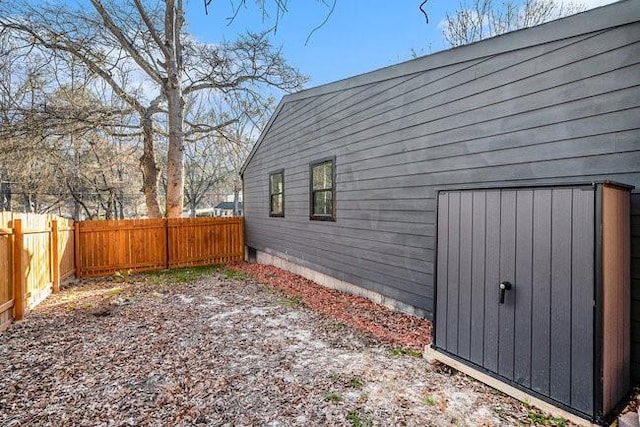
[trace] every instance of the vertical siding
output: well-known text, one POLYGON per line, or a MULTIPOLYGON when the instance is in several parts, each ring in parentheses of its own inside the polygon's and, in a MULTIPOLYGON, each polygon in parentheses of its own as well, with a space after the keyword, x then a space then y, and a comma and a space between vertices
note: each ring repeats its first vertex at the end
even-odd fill
POLYGON ((478 365, 508 380, 541 393, 557 401, 587 414, 593 414, 594 289, 595 191, 593 186, 439 192, 438 262, 436 326, 436 344, 439 348, 478 365), (499 282, 508 281, 512 286, 505 294, 504 303, 499 303, 499 282), (478 343, 484 345, 484 357, 480 357, 479 346, 468 346, 471 335, 483 337, 478 343), (472 312, 484 312, 483 319, 473 323, 469 322, 472 312), (479 237, 482 245, 474 244, 473 237, 479 237))
POLYGON ((499 284, 500 280, 499 270, 500 268, 500 219, 501 195, 499 191, 489 191, 486 196, 486 241, 485 252, 486 256, 485 277, 485 296, 484 300, 485 316, 484 345, 484 366, 488 369, 494 372, 498 371, 499 312, 496 308, 496 302, 499 295, 495 286, 494 288, 489 284, 499 284))
POLYGON ((532 324, 537 325, 532 331, 531 347, 540 350, 533 353, 531 363, 531 389, 544 394, 549 394, 550 358, 550 343, 549 338, 551 327, 551 242, 552 190, 539 190, 534 193, 533 210, 533 261, 532 282, 536 284, 532 293, 532 297, 536 304, 536 308, 532 314, 532 324))
MULTIPOLYGON (((469 186, 495 187, 500 185, 585 182, 608 179, 640 186, 640 23, 634 23, 491 56, 456 63, 420 73, 411 73, 337 91, 285 103, 244 172, 247 245, 274 253, 334 277, 360 286, 431 313, 433 306, 436 229, 435 195, 437 190, 469 186), (336 156, 336 222, 310 222, 308 194, 309 162, 329 156, 336 156), (283 168, 285 175, 285 218, 268 217, 268 172, 283 168)), ((533 225, 533 281, 540 280, 543 285, 531 291, 548 315, 559 319, 566 315, 550 301, 571 296, 571 289, 553 290, 544 286, 552 280, 541 266, 547 264, 553 275, 564 276, 566 268, 544 257, 546 241, 535 234, 545 219, 536 219, 533 225)), ((637 368, 640 357, 640 297, 639 202, 636 194, 632 208, 632 252, 634 361, 637 368)), ((496 330, 487 334, 483 345, 472 338, 448 331, 444 334, 472 358, 518 374, 522 367, 497 358, 497 350, 489 339, 496 330)), ((485 239, 482 263, 499 265, 506 255, 494 259, 492 227, 498 227, 491 215, 496 203, 490 193, 485 196, 487 227, 473 238, 485 239)), ((462 314, 461 323, 482 317, 486 323, 497 322, 498 313, 469 311, 465 299, 460 307, 450 307, 452 316, 462 314)), ((547 198, 549 193, 534 194, 534 211, 548 208, 553 203, 578 203, 547 198)), ((573 356, 550 345, 550 359, 564 367, 573 356)), ((550 386, 535 375, 521 377, 536 390, 550 386)), ((564 400, 571 400, 571 391, 552 385, 553 394, 564 400)), ((544 316, 534 309, 532 321, 544 326, 544 316)), ((543 376, 547 360, 531 360, 532 367, 539 366, 543 376)), ((553 217, 554 228, 572 220, 553 217)), ((484 281, 495 280, 494 273, 486 269, 484 281)), ((450 249, 449 256, 470 256, 450 249)), ((512 34, 512 38, 527 37, 527 32, 512 34)), ((496 298, 495 292, 484 294, 484 298, 496 298)), ((533 331, 532 346, 539 339, 533 331)), ((563 370, 549 374, 568 375, 563 370)), ((558 331, 560 337, 573 332, 558 331)), ((530 248, 513 248, 516 253, 530 248)))
POLYGON ((570 403, 570 374, 571 370, 569 344, 571 340, 571 316, 570 303, 571 299, 572 219, 572 191, 568 189, 552 191, 551 247, 551 289, 550 368, 550 396, 555 399, 566 404, 570 403))
POLYGON ((471 294, 472 301, 475 301, 471 308, 471 349, 470 360, 478 365, 482 365, 484 357, 484 338, 483 334, 486 314, 485 307, 485 282, 486 238, 486 211, 487 207, 486 202, 487 197, 485 192, 473 192, 472 209, 473 209, 472 226, 473 231, 472 238, 472 260, 471 271, 472 269, 471 285, 472 289, 471 294))
MULTIPOLYGON (((440 253, 441 261, 438 265, 437 276, 441 282, 447 285, 442 287, 436 295, 438 311, 437 316, 443 319, 448 319, 448 313, 447 307, 449 283, 448 273, 449 257, 448 258, 449 250, 449 194, 447 193, 442 195, 438 208, 438 221, 439 225, 438 232, 438 253, 440 253)), ((435 340, 436 345, 442 348, 447 348, 447 332, 448 322, 444 321, 435 323, 435 340)))
POLYGON ((594 255, 594 207, 595 203, 594 192, 590 190, 583 191, 575 190, 572 195, 572 214, 571 305, 571 350, 570 354, 571 364, 571 399, 572 405, 586 413, 591 413, 593 409, 593 380, 591 375, 584 375, 584 372, 593 372, 594 363, 593 356, 593 322, 586 322, 582 320, 592 318, 594 294, 588 292, 594 289, 594 269, 585 267, 593 264, 594 255))
POLYGON ((448 251, 447 257, 448 261, 447 282, 447 312, 446 321, 447 325, 446 348, 457 355, 458 351, 459 311, 459 301, 461 293, 460 284, 460 193, 456 192, 449 195, 448 251))
MULTIPOLYGON (((495 302, 499 282, 506 281, 515 283, 516 228, 516 191, 502 191, 500 201, 500 222, 499 277, 497 281, 487 283, 487 287, 493 292, 495 302)), ((505 292, 505 303, 498 305, 499 326, 498 367, 498 374, 508 378, 513 378, 514 364, 514 324, 517 299, 516 298, 517 288, 505 292)))
POLYGON ((533 262, 533 246, 534 238, 533 234, 534 212, 533 202, 535 191, 518 191, 516 195, 516 225, 515 234, 517 241, 515 252, 515 260, 516 270, 513 281, 518 285, 515 291, 515 318, 514 323, 515 327, 514 352, 514 381, 526 387, 531 387, 532 341, 532 317, 534 310, 538 309, 537 301, 533 299, 534 284, 532 280, 533 262))
POLYGON ((470 355, 472 295, 471 289, 473 270, 472 272, 473 226, 473 193, 462 193, 460 197, 460 239, 459 260, 460 258, 459 280, 460 288, 459 297, 458 330, 459 328, 458 341, 458 354, 465 359, 469 359, 470 355))

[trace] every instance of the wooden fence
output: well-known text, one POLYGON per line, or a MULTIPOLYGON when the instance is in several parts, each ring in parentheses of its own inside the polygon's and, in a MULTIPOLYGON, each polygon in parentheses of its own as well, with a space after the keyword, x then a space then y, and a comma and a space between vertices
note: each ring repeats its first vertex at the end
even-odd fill
POLYGON ((13 320, 20 320, 26 311, 34 307, 51 293, 59 290, 60 282, 74 275, 79 278, 111 275, 117 271, 134 272, 239 261, 244 260, 244 218, 197 218, 102 221, 83 221, 77 222, 49 215, 0 213, 0 331, 7 328, 13 320))
POLYGON ((0 212, 0 330, 4 329, 15 319, 20 320, 27 310, 33 308, 43 300, 53 291, 57 291, 61 281, 74 274, 73 252, 74 248, 73 221, 51 215, 17 214, 0 212))
POLYGON ((105 221, 85 221, 77 223, 76 232, 77 247, 75 262, 78 277, 91 277, 109 275, 117 271, 126 272, 136 272, 188 266, 216 264, 244 260, 243 217, 233 218, 189 218, 105 221))

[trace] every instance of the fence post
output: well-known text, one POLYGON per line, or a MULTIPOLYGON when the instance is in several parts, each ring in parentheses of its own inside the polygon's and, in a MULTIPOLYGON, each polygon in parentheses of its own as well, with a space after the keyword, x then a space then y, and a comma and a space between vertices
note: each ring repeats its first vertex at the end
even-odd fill
POLYGON ((245 232, 244 221, 244 217, 240 217, 240 232, 239 234, 240 240, 239 244, 241 253, 241 260, 239 261, 245 261, 245 255, 246 257, 245 250, 246 249, 245 242, 245 232))
POLYGON ((81 268, 80 253, 80 221, 74 221, 73 225, 74 229, 74 242, 73 246, 74 250, 74 266, 75 274, 76 278, 81 278, 82 274, 81 268))
POLYGON ((60 269, 59 250, 59 246, 58 227, 57 220, 51 220, 51 235, 52 237, 51 242, 52 246, 51 250, 52 258, 51 256, 52 268, 52 281, 53 292, 56 293, 60 291, 60 269))
POLYGON ((169 269, 170 267, 170 254, 169 250, 170 250, 169 244, 170 240, 169 231, 169 219, 165 217, 164 221, 165 235, 165 269, 169 269))
POLYGON ((14 320, 18 321, 24 317, 26 305, 25 304, 25 281, 22 258, 24 247, 24 238, 21 219, 14 219, 12 222, 14 238, 13 253, 13 278, 14 310, 14 320))

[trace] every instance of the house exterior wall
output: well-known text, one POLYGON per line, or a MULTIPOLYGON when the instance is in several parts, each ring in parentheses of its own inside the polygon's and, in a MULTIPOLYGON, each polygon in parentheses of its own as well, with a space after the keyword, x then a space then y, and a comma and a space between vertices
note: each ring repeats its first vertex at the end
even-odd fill
POLYGON ((578 16, 433 55, 403 64, 286 97, 244 169, 246 243, 250 246, 414 307, 430 315, 433 308, 433 297, 436 233, 436 191, 445 189, 501 187, 519 185, 577 183, 610 180, 637 186, 632 198, 631 250, 632 262, 632 350, 635 372, 640 374, 640 157, 640 8, 637 2, 627 1, 578 16), (336 181, 336 222, 309 220, 309 163, 335 155, 336 181), (284 168, 285 217, 269 218, 269 173, 284 168), (600 22, 600 28, 591 28, 593 20, 600 22), (494 46, 506 46, 504 51, 496 52, 494 46), (507 50, 507 46, 524 46, 507 50))

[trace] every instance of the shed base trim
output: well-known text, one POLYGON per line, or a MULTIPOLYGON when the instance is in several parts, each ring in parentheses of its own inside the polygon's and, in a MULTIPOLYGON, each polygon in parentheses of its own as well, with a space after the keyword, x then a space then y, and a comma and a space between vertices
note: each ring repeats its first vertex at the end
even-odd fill
POLYGON ((350 294, 363 297, 368 299, 375 303, 382 305, 392 310, 401 312, 418 317, 430 319, 430 317, 426 311, 388 297, 376 292, 368 290, 362 287, 333 277, 297 263, 290 257, 285 258, 279 254, 268 253, 264 251, 256 250, 256 263, 271 265, 301 276, 323 286, 350 294))
POLYGON ((527 404, 535 407, 556 417, 561 417, 569 421, 574 424, 582 426, 597 426, 590 421, 553 405, 549 403, 501 381, 442 353, 437 351, 430 346, 426 346, 423 355, 430 362, 436 361, 442 363, 455 369, 487 385, 527 404))

